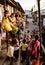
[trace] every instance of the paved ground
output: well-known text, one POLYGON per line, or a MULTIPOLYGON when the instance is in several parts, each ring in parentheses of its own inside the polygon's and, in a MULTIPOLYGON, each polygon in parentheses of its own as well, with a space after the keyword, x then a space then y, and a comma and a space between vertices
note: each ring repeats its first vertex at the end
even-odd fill
POLYGON ((2 65, 3 62, 6 56, 6 52, 5 51, 1 51, 3 52, 0 52, 0 65, 2 65))
MULTIPOLYGON (((6 52, 8 51, 4 50, 1 52, 0 53, 0 65, 2 65, 6 57, 6 52)), ((20 63, 20 55, 19 53, 19 57, 18 61, 13 63, 13 65, 25 65, 25 63, 20 63)))
MULTIPOLYGON (((0 65, 2 65, 6 57, 7 50, 5 49, 6 50, 2 50, 0 53, 0 65)), ((17 62, 14 62, 14 65, 20 65, 20 55, 19 53, 19 58, 17 62)))
MULTIPOLYGON (((6 57, 7 50, 5 49, 4 51, 3 49, 1 53, 0 51, 0 65, 2 65, 6 57)), ((24 63, 20 63, 20 54, 19 52, 19 57, 18 62, 14 62, 13 65, 26 65, 25 61, 24 63)), ((31 64, 30 63, 30 65, 31 65, 31 64)))

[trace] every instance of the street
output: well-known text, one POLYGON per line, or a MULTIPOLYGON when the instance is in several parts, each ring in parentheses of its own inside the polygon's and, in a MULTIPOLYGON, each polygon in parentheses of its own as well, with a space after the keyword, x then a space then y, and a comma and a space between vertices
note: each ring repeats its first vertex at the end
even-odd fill
POLYGON ((45 65, 45 0, 0 0, 0 65, 45 65))
MULTIPOLYGON (((5 61, 7 54, 6 56, 7 52, 7 49, 3 49, 0 53, 0 65, 2 65, 4 63, 4 59, 5 61)), ((17 62, 16 63, 14 60, 13 65, 26 65, 26 62, 21 63, 21 59, 20 50, 19 53, 19 57, 17 62)), ((31 59, 30 61, 30 65, 32 65, 31 59)), ((41 62, 41 65, 42 65, 43 62, 41 62)), ((7 65, 9 63, 5 64, 7 65)), ((6 46, 6 45, 5 44, 5 46, 6 46)), ((42 46, 42 48, 43 48, 43 47, 42 46)))
MULTIPOLYGON (((1 51, 0 56, 0 65, 4 64, 5 65, 4 61, 6 58, 6 56, 7 50, 5 49, 1 51)), ((19 54, 19 58, 17 62, 16 63, 14 60, 13 65, 26 65, 26 62, 21 63, 20 58, 20 51, 19 54)), ((8 64, 9 63, 5 64, 8 65, 8 64)), ((31 65, 31 63, 29 64, 31 65)), ((9 62, 10 64, 10 61, 9 62)))

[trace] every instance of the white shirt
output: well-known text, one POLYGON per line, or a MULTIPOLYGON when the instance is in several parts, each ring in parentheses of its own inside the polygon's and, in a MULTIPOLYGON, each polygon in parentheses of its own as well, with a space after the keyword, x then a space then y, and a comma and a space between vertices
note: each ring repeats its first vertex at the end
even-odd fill
POLYGON ((14 47, 13 46, 9 46, 8 49, 7 56, 12 57, 13 57, 14 51, 14 47))

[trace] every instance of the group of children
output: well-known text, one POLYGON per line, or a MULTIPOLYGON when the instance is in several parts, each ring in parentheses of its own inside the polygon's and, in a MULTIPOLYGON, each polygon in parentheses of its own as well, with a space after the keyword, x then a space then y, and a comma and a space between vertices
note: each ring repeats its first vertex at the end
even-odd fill
POLYGON ((27 52, 28 44, 26 44, 26 40, 24 38, 21 43, 20 41, 20 45, 19 43, 17 34, 13 39, 9 39, 10 43, 9 41, 8 48, 8 50, 6 60, 3 62, 7 61, 11 61, 10 64, 11 65, 14 65, 12 64, 14 60, 16 62, 17 62, 19 57, 19 49, 21 49, 21 55, 22 59, 21 62, 24 62, 26 60, 27 52))
MULTIPOLYGON (((21 63, 25 62, 26 60, 27 65, 29 65, 29 58, 30 56, 32 60, 37 60, 40 52, 39 51, 40 42, 38 41, 38 37, 36 35, 35 40, 30 40, 32 41, 27 40, 29 41, 28 44, 26 39, 23 39, 20 43, 19 45, 18 36, 17 35, 11 40, 10 41, 10 42, 8 46, 8 49, 7 56, 6 60, 11 60, 10 65, 13 65, 12 62, 13 64, 13 61, 17 62, 19 57, 19 49, 21 49, 20 53, 21 52, 20 56, 21 54, 20 60, 21 58, 21 63), (32 51, 32 49, 33 49, 33 50, 32 51)), ((36 62, 32 62, 34 63, 36 62)), ((33 64, 33 65, 34 65, 35 64, 33 64)))
POLYGON ((19 43, 17 35, 12 39, 13 38, 9 39, 8 48, 7 55, 6 60, 5 58, 3 65, 4 63, 9 61, 10 63, 10 65, 13 65, 13 61, 16 62, 18 61, 19 53, 19 43))
POLYGON ((31 40, 29 40, 30 38, 28 40, 28 44, 26 39, 23 39, 23 42, 20 44, 21 48, 21 52, 22 58, 21 63, 26 61, 26 65, 30 65, 30 61, 29 60, 31 56, 32 64, 33 65, 40 65, 40 42, 38 40, 38 35, 37 35, 31 40))

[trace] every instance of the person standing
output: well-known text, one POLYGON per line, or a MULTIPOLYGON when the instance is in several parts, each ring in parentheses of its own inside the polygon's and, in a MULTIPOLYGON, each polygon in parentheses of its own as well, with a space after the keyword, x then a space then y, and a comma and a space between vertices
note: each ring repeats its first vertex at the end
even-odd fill
POLYGON ((27 55, 27 51, 28 45, 26 44, 26 40, 24 38, 22 43, 20 43, 21 49, 21 50, 22 55, 21 53, 22 57, 21 63, 24 62, 25 62, 27 55))
POLYGON ((29 62, 30 56, 30 41, 31 37, 29 36, 27 36, 26 41, 27 45, 28 43, 27 55, 27 59, 26 57, 27 61, 26 59, 26 65, 30 65, 30 60, 29 62))
POLYGON ((40 51, 40 42, 38 40, 38 35, 36 35, 35 38, 35 40, 32 40, 30 43, 30 50, 32 62, 32 65, 40 65, 40 61, 39 63, 40 59, 39 61, 40 51))
POLYGON ((19 55, 19 47, 20 49, 19 45, 18 36, 16 35, 14 40, 13 38, 14 45, 15 43, 14 52, 14 56, 16 59, 16 61, 18 61, 19 55))
POLYGON ((8 46, 8 49, 7 56, 2 65, 5 65, 3 64, 7 62, 7 64, 9 60, 10 65, 14 65, 13 64, 14 55, 13 57, 14 51, 14 44, 12 42, 11 40, 8 46))

